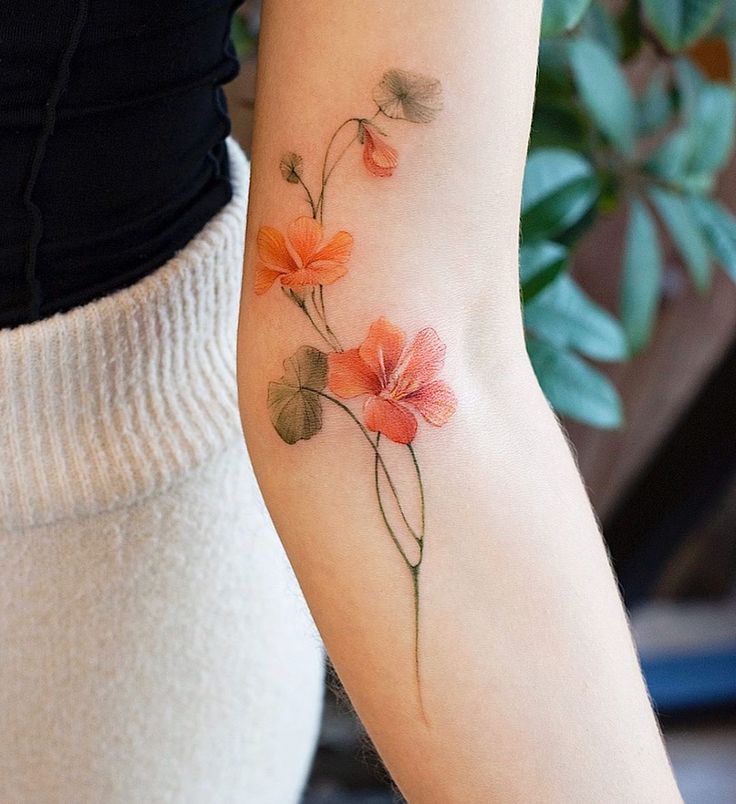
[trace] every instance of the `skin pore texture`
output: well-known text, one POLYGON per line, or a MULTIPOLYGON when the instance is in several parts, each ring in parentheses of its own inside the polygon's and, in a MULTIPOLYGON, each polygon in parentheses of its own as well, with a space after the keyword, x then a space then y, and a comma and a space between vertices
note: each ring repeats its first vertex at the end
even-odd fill
POLYGON ((479 0, 452 5, 440 0, 358 3, 340 0, 266 0, 261 34, 252 178, 239 341, 239 389, 244 430, 261 488, 335 667, 400 790, 412 802, 677 802, 679 797, 645 691, 622 606, 600 534, 567 444, 536 383, 525 352, 518 289, 518 227, 520 192, 533 97, 540 3, 479 0))

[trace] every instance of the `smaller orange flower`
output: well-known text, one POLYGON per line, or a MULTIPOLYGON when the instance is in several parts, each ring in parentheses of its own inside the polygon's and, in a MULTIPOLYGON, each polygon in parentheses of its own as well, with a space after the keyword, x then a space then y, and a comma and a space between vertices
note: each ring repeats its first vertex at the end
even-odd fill
POLYGON ((360 134, 363 145, 363 160, 366 167, 372 174, 381 177, 390 177, 398 164, 398 151, 383 140, 379 135, 378 128, 363 120, 360 125, 360 134))
POLYGON ((326 244, 322 245, 322 225, 312 218, 303 215, 288 225, 286 237, 277 229, 267 226, 260 227, 257 238, 258 260, 256 267, 255 292, 260 295, 266 292, 277 278, 287 288, 300 289, 308 286, 332 284, 347 273, 346 264, 352 254, 353 236, 345 231, 338 231, 326 244))
POLYGON ((409 444, 417 433, 417 420, 413 410, 421 414, 427 422, 438 427, 444 425, 456 411, 457 403, 454 393, 445 382, 436 378, 444 363, 445 347, 433 328, 425 328, 416 335, 409 347, 405 348, 406 337, 404 332, 383 317, 371 324, 367 338, 359 348, 328 354, 328 388, 339 397, 346 398, 368 395, 364 408, 365 425, 370 431, 382 433, 396 443, 409 444))

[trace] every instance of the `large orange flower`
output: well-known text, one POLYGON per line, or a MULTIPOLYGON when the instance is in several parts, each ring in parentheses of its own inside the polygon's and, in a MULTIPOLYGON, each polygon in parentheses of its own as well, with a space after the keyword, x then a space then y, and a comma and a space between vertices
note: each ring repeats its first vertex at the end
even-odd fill
POLYGON ((255 293, 264 294, 277 279, 287 288, 298 289, 308 286, 332 284, 347 272, 346 264, 352 252, 353 236, 345 231, 338 231, 326 244, 322 245, 322 225, 312 218, 303 215, 288 225, 286 237, 277 229, 267 226, 260 227, 257 238, 258 260, 256 268, 255 293))
POLYGON ((420 331, 406 349, 406 334, 383 317, 371 324, 367 338, 359 348, 328 354, 328 388, 340 398, 349 398, 368 395, 364 408, 365 425, 370 431, 382 433, 394 442, 408 444, 414 439, 417 429, 417 420, 412 408, 417 411, 432 425, 443 426, 455 412, 457 402, 454 393, 445 382, 436 378, 444 363, 445 348, 434 329, 426 328, 420 331))

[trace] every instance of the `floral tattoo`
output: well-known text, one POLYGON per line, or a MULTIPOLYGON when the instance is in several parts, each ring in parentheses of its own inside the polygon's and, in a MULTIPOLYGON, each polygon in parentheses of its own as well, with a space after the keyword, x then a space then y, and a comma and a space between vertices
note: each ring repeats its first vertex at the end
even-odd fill
POLYGON ((267 402, 271 419, 279 436, 290 445, 313 437, 323 429, 323 403, 329 403, 348 415, 371 450, 377 505, 386 531, 408 569, 413 584, 415 670, 421 710, 419 631, 419 576, 424 553, 426 514, 425 489, 414 443, 419 429, 418 415, 429 424, 439 428, 453 416, 458 402, 452 390, 439 376, 444 363, 445 346, 433 328, 422 328, 409 343, 404 330, 382 317, 372 323, 360 345, 345 348, 328 321, 324 289, 346 276, 353 248, 353 235, 343 230, 325 237, 324 225, 326 193, 332 173, 356 143, 362 147, 362 162, 369 174, 383 178, 391 177, 399 164, 399 151, 387 142, 388 133, 383 127, 396 121, 429 124, 441 110, 441 85, 434 79, 393 68, 385 73, 373 93, 375 112, 371 117, 350 117, 339 125, 328 142, 321 167, 319 192, 312 192, 306 180, 303 157, 293 152, 283 155, 279 168, 286 182, 301 186, 310 214, 294 218, 284 233, 270 226, 261 226, 257 236, 256 294, 264 294, 277 283, 285 297, 302 312, 319 340, 320 348, 305 344, 284 362, 284 375, 268 385, 267 402), (383 438, 407 448, 412 469, 410 490, 401 489, 391 474, 385 452, 381 447, 383 438), (412 518, 406 500, 407 492, 413 495, 418 513, 412 518), (347 402, 362 398, 362 410, 357 410, 347 402))

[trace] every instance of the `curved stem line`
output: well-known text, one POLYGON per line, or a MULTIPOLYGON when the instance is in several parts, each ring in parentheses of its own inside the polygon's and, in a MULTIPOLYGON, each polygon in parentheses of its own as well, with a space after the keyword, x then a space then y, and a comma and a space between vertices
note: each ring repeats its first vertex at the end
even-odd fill
MULTIPOLYGON (((421 507, 422 535, 420 539, 413 534, 418 544, 419 550, 419 558, 415 564, 408 564, 412 579, 414 620, 414 665, 419 707, 424 723, 429 723, 424 706, 421 683, 420 660, 420 610, 419 577, 423 556, 424 544, 423 540, 425 519, 424 512, 424 493, 421 475, 415 453, 410 444, 408 445, 417 474, 420 490, 421 507)), ((379 506, 386 526, 391 536, 399 549, 403 553, 392 530, 385 513, 381 497, 378 475, 378 462, 376 458, 375 469, 375 478, 376 490, 379 506)), ((376 455, 378 458, 378 446, 380 442, 380 432, 376 438, 376 455)))
MULTIPOLYGON (((326 186, 332 174, 337 166, 349 149, 358 138, 358 133, 353 137, 343 149, 328 171, 327 166, 329 155, 332 147, 338 135, 346 125, 354 122, 359 124, 367 118, 351 117, 344 121, 334 132, 328 144, 325 154, 322 171, 321 188, 319 196, 316 205, 316 209, 319 214, 319 220, 322 224, 324 216, 324 205, 326 186)), ((380 107, 369 120, 372 121, 381 113, 380 107)))
POLYGON ((425 724, 429 725, 429 722, 424 705, 422 690, 420 666, 420 623, 419 619, 420 613, 419 582, 420 564, 417 565, 411 569, 413 586, 414 612, 414 661, 417 690, 420 711, 425 724))
MULTIPOLYGON (((330 349, 335 349, 335 345, 329 338, 318 326, 307 308, 306 302, 301 308, 305 314, 315 330, 320 336, 324 342, 328 345, 330 349)), ((342 351, 341 349, 338 351, 342 351)))
POLYGON ((327 321, 324 298, 324 287, 319 284, 319 305, 317 302, 315 288, 312 289, 312 299, 316 314, 320 317, 325 327, 326 332, 333 339, 333 348, 337 351, 341 352, 344 351, 339 339, 327 321))
POLYGON ((302 178, 299 174, 295 174, 299 182, 307 193, 308 199, 312 212, 312 216, 316 219, 317 215, 317 207, 315 203, 312 195, 309 189, 306 184, 302 178))
MULTIPOLYGON (((345 411, 357 425, 375 453, 374 476, 377 499, 383 520, 390 537, 409 570, 412 578, 414 618, 414 669, 417 686, 418 705, 423 721, 429 725, 422 694, 420 664, 420 622, 419 574, 423 555, 424 543, 422 538, 418 538, 406 520, 397 492, 379 450, 380 433, 377 434, 375 443, 371 438, 367 430, 347 405, 322 391, 303 385, 303 390, 312 392, 332 402, 345 411), (400 510, 405 523, 419 545, 419 558, 416 564, 412 564, 409 560, 388 520, 381 497, 378 472, 379 464, 383 470, 400 510)), ((424 491, 417 459, 412 447, 408 444, 419 480, 422 512, 422 537, 424 536, 425 509, 424 504, 424 491)))
POLYGON ((334 161, 323 181, 324 181, 321 197, 320 214, 320 221, 323 221, 324 207, 324 199, 326 186, 332 174, 339 163, 353 144, 358 138, 357 133, 347 144, 334 161))
POLYGON ((409 560, 389 522, 388 517, 384 508, 380 491, 379 470, 379 461, 380 455, 378 449, 378 444, 380 435, 379 433, 374 447, 375 452, 374 475, 376 494, 379 507, 385 526, 394 544, 412 573, 414 568, 409 560))
MULTIPOLYGON (((359 122, 360 118, 351 117, 339 125, 332 135, 328 143, 326 150, 322 168, 321 183, 321 188, 317 203, 316 208, 319 213, 320 224, 323 220, 323 213, 325 189, 328 178, 327 173, 327 164, 330 152, 335 140, 341 131, 348 125, 353 122, 359 122)), ((334 164, 330 173, 334 170, 334 164)))
POLYGON ((426 520, 425 495, 424 486, 416 454, 411 444, 408 444, 407 446, 411 455, 414 467, 416 471, 420 495, 420 508, 421 514, 420 519, 421 523, 420 530, 421 535, 417 540, 421 542, 425 534, 426 526, 426 520))
MULTIPOLYGON (((334 397, 320 390, 302 385, 303 390, 315 393, 337 405, 347 413, 360 429, 363 435, 375 453, 376 461, 380 465, 393 496, 397 503, 403 521, 412 536, 417 542, 421 542, 415 531, 408 520, 401 504, 398 492, 382 456, 378 448, 378 437, 375 444, 365 427, 350 409, 349 407, 334 397)), ((408 566, 413 566, 404 553, 403 549, 399 548, 408 566)))

